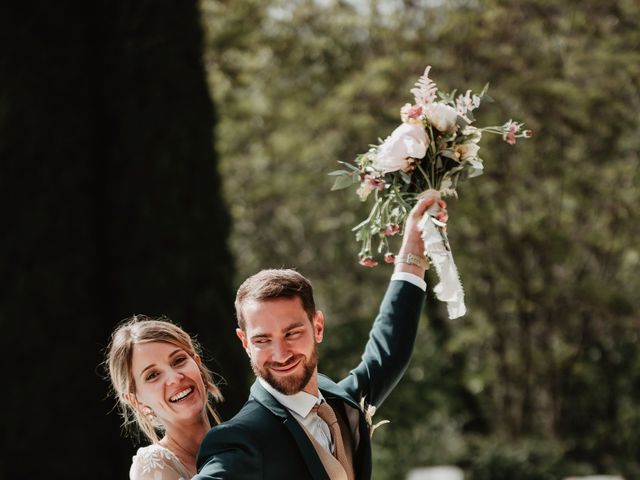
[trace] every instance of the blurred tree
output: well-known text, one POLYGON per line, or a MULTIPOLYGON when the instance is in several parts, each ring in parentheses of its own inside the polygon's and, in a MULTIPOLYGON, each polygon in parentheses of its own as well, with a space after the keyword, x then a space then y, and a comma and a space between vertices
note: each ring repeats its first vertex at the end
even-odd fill
POLYGON ((232 247, 238 254, 239 278, 265 266, 296 266, 312 278, 329 322, 320 367, 338 378, 356 363, 389 271, 383 267, 370 272, 356 265, 357 246, 350 230, 367 211, 352 192, 331 193, 328 172, 337 168, 336 160, 348 161, 399 124, 399 107, 412 98, 408 91, 426 64, 433 64, 432 76, 443 90, 468 87, 479 91, 488 80, 497 103, 484 105, 478 117, 481 124, 500 123, 512 116, 535 130, 535 138, 513 148, 495 139, 485 139, 486 175, 460 187, 460 201, 450 200, 450 236, 467 293, 469 315, 457 322, 444 321, 442 306, 429 301, 429 324, 421 330, 414 362, 403 381, 378 414, 393 421, 375 434, 376 479, 399 479, 412 465, 457 462, 481 479, 492 469, 513 478, 559 478, 561 473, 622 472, 629 478, 640 478, 638 414, 633 407, 640 388, 639 306, 637 269, 639 261, 638 165, 640 146, 640 8, 631 0, 587 0, 578 7, 569 0, 394 1, 202 0, 208 34, 207 64, 221 119, 218 132, 224 187, 234 221, 232 247))
POLYGON ((3 227, 0 262, 4 274, 0 297, 1 339, 9 379, 3 395, 1 478, 126 478, 133 450, 130 441, 120 438, 119 422, 99 365, 111 331, 119 320, 134 313, 166 314, 197 336, 207 350, 210 366, 229 380, 223 414, 228 417, 242 402, 246 393, 244 354, 232 339, 234 326, 231 284, 234 268, 227 244, 229 220, 221 194, 212 134, 215 118, 202 65, 202 38, 197 2, 138 1, 131 2, 5 4, 0 11, 0 148, 3 227))

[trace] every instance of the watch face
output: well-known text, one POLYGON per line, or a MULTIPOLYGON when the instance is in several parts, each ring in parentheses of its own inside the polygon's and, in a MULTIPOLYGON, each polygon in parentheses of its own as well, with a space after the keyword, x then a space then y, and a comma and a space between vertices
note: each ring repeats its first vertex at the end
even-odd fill
POLYGON ((407 261, 408 263, 416 265, 423 268, 426 268, 427 264, 427 263, 426 259, 415 254, 411 253, 408 256, 407 261))

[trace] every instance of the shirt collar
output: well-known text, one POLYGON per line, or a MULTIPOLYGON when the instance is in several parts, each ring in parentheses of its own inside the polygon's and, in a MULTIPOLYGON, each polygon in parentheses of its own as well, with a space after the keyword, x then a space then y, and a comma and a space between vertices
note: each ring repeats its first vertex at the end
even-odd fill
POLYGON ((316 404, 319 404, 325 399, 320 392, 318 397, 303 391, 301 391, 292 395, 286 395, 273 388, 267 381, 258 376, 258 380, 265 390, 269 393, 280 403, 289 410, 304 418, 308 415, 316 404))

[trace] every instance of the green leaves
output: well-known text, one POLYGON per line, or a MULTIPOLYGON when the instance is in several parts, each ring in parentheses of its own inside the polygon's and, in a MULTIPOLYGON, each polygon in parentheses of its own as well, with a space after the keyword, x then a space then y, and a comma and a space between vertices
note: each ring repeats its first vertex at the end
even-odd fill
POLYGON ((359 182, 359 177, 354 172, 350 172, 343 170, 339 170, 328 173, 328 175, 337 177, 334 182, 331 188, 332 191, 344 189, 349 187, 354 184, 359 182))
POLYGON ((348 170, 340 169, 342 170, 335 170, 327 174, 330 176, 337 176, 332 187, 331 186, 331 191, 339 190, 347 188, 355 184, 359 183, 360 179, 361 173, 359 168, 347 162, 340 161, 338 162, 348 168, 348 170))

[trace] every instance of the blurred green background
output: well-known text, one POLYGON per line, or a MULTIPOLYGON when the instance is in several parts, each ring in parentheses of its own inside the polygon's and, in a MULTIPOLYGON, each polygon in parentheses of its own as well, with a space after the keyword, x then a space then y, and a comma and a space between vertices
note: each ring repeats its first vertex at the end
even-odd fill
POLYGON ((622 474, 626 479, 640 479, 640 316, 639 167, 640 139, 640 6, 636 0, 369 0, 102 1, 48 2, 2 7, 0 14, 0 176, 4 224, 1 251, 0 324, 8 383, 2 396, 0 478, 124 478, 136 445, 119 436, 118 420, 98 366, 111 329, 118 320, 133 313, 167 314, 198 336, 209 352, 209 365, 227 379, 223 417, 228 418, 243 404, 251 374, 233 333, 233 290, 248 275, 264 267, 296 267, 313 281, 328 330, 320 355, 320 370, 338 379, 356 364, 392 268, 385 265, 370 270, 359 266, 351 229, 368 211, 352 190, 330 192, 331 172, 399 124, 399 108, 413 98, 408 91, 428 63, 441 90, 480 90, 487 81, 495 103, 483 104, 477 115, 479 126, 522 120, 536 135, 513 146, 485 137, 481 152, 486 174, 459 187, 460 198, 449 200, 449 235, 466 292, 468 315, 452 322, 430 295, 414 356, 406 376, 375 417, 392 421, 374 434, 374 479, 402 479, 411 467, 458 464, 471 480, 543 480, 588 473, 622 474))

